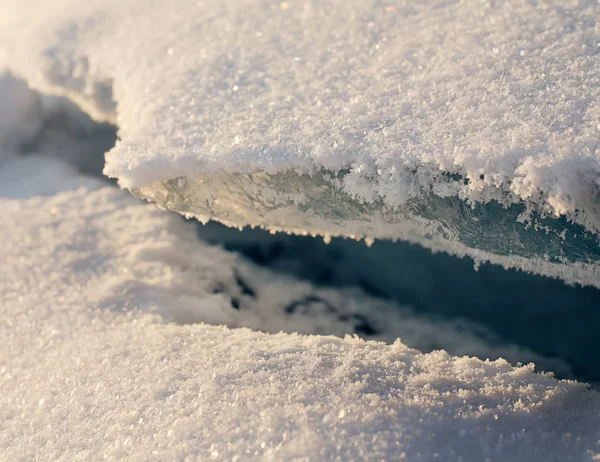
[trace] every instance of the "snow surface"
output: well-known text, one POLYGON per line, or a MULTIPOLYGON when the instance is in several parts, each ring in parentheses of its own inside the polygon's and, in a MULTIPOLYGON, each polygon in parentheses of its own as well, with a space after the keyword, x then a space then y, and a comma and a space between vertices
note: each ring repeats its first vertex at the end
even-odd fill
POLYGON ((528 207, 557 216, 564 215, 594 231, 599 232, 600 132, 600 5, 597 0, 533 1, 429 0, 425 1, 337 0, 303 1, 241 0, 226 2, 179 0, 164 2, 108 0, 3 0, 0 4, 0 60, 38 89, 69 95, 97 117, 118 122, 121 140, 107 157, 106 174, 117 177, 125 188, 137 188, 159 180, 210 173, 274 172, 292 168, 302 172, 349 169, 342 186, 352 195, 370 201, 380 198, 391 207, 429 193, 485 202, 495 199, 504 204, 524 202, 528 207))
MULTIPOLYGON (((164 321, 230 323, 236 317, 230 298, 237 284, 234 272, 248 266, 238 257, 195 240, 187 224, 149 205, 140 204, 122 191, 81 180, 81 188, 50 196, 16 200, 2 199, 0 303, 4 314, 0 328, 5 347, 0 353, 0 451, 7 460, 38 458, 56 460, 97 459, 161 460, 175 458, 234 460, 262 459, 369 460, 504 460, 508 461, 591 460, 600 454, 600 395, 581 384, 532 373, 531 367, 513 367, 503 360, 492 362, 438 352, 422 354, 405 346, 400 340, 391 345, 350 338, 262 333, 203 324, 179 325, 164 321), (223 293, 213 293, 216 284, 223 284, 223 293)), ((307 291, 301 284, 251 268, 259 291, 281 298, 286 291, 307 291)))
POLYGON ((370 201, 381 197, 390 207, 423 194, 454 195, 473 201, 520 202, 555 215, 564 215, 598 232, 599 124, 598 2, 590 0, 555 2, 434 1, 396 2, 327 0, 318 2, 87 0, 0 0, 0 305, 3 315, 0 324, 0 454, 8 460, 192 459, 533 461, 600 460, 600 395, 583 384, 534 373, 533 367, 410 349, 407 344, 426 350, 439 343, 453 353, 536 361, 551 371, 568 366, 513 346, 491 345, 461 324, 436 321, 354 290, 327 290, 255 266, 238 255, 200 241, 191 224, 77 172, 77 159, 91 148, 78 134, 87 122, 60 133, 48 121, 55 111, 70 111, 66 102, 40 97, 3 70, 8 69, 39 90, 69 97, 97 119, 118 122, 121 140, 109 155, 106 171, 130 188, 178 176, 296 169, 300 172, 349 169, 342 186, 351 194, 370 201), (282 329, 315 334, 356 332, 379 339, 402 338, 391 345, 349 337, 256 332, 239 326, 275 332, 282 329))
MULTIPOLYGON (((364 296, 359 292, 326 290, 259 268, 237 255, 199 241, 193 225, 104 183, 80 175, 66 160, 86 153, 87 144, 75 138, 70 142, 51 130, 57 107, 28 91, 16 79, 0 78, 0 95, 12 95, 13 113, 29 118, 28 106, 39 108, 33 120, 40 120, 40 132, 22 131, 42 143, 8 133, 0 139, 5 161, 0 169, 0 305, 3 314, 0 329, 4 347, 0 352, 0 452, 5 460, 123 460, 205 459, 228 460, 470 460, 542 461, 555 460, 593 460, 600 456, 600 395, 583 384, 534 373, 533 366, 514 367, 502 359, 494 362, 453 356, 439 350, 425 355, 398 340, 391 345, 347 337, 270 334, 205 324, 245 325, 257 328, 339 333, 354 328, 326 307, 335 307, 343 314, 361 313, 385 333, 394 333, 425 348, 432 339, 455 349, 478 349, 480 355, 511 354, 524 359, 529 353, 513 347, 495 349, 465 330, 427 320, 402 307, 364 296), (291 302, 309 300, 302 309, 282 315, 291 302)), ((25 126, 8 117, 17 131, 25 126)))
POLYGON ((600 235, 600 4, 596 0, 536 1, 427 0, 422 2, 366 0, 274 1, 259 0, 150 2, 143 0, 0 0, 0 64, 46 94, 64 95, 98 120, 109 121, 119 126, 119 142, 107 155, 106 174, 119 179, 120 185, 165 207, 202 220, 212 217, 232 226, 260 226, 286 232, 406 240, 430 248, 561 279, 574 284, 600 286, 597 239, 600 235), (490 203, 484 225, 468 207, 490 203), (503 217, 498 205, 512 208, 514 218, 503 217))

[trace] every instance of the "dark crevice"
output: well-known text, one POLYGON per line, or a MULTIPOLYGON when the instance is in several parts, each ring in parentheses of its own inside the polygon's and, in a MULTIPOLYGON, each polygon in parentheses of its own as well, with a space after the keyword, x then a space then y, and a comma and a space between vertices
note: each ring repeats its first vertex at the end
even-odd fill
POLYGON ((107 182, 116 186, 116 180, 103 176, 104 160, 104 154, 114 146, 117 140, 117 127, 108 123, 96 122, 67 99, 59 97, 43 96, 44 118, 41 128, 35 137, 21 146, 22 155, 36 154, 43 151, 52 157, 55 157, 67 162, 81 173, 107 182))
POLYGON ((315 296, 307 296, 300 300, 295 301, 287 305, 283 310, 288 314, 294 314, 302 309, 303 313, 306 314, 310 309, 311 305, 316 303, 321 304, 325 307, 327 312, 332 313, 338 312, 332 304, 325 300, 319 297, 315 296))
POLYGON ((358 314, 354 314, 353 317, 356 322, 355 327, 355 332, 358 334, 370 336, 372 335, 376 335, 378 332, 372 325, 366 317, 362 315, 358 314))
POLYGON ((238 274, 235 274, 235 280, 240 289, 242 294, 253 298, 256 296, 255 291, 251 288, 249 286, 238 274))
MULTIPOLYGON (((246 229, 241 232, 215 223, 199 227, 200 236, 209 241, 221 244, 227 249, 239 252, 261 265, 328 287, 359 287, 366 293, 375 297, 392 300, 402 305, 408 305, 422 314, 448 320, 461 319, 486 327, 499 336, 493 343, 512 343, 529 349, 545 357, 561 359, 569 364, 574 372, 573 377, 587 381, 600 381, 600 290, 589 287, 571 287, 561 281, 487 264, 480 265, 476 271, 471 259, 462 259, 441 253, 433 254, 422 247, 402 242, 377 241, 369 248, 362 242, 338 238, 327 244, 317 238, 278 234, 273 235, 265 231, 246 229)), ((374 330, 367 319, 356 319, 355 334, 370 336, 374 330)), ((286 306, 286 312, 291 315, 313 303, 323 301, 305 299, 286 306)))

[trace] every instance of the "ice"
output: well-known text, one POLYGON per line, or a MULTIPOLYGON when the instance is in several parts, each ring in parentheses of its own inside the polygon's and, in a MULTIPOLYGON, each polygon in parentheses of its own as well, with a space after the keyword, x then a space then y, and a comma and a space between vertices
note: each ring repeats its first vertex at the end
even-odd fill
POLYGON ((310 2, 236 1, 227 3, 184 0, 162 3, 141 1, 59 0, 47 2, 3 0, 0 4, 0 61, 39 90, 68 96, 97 119, 117 122, 121 140, 107 156, 106 174, 118 178, 121 185, 182 213, 200 218, 212 217, 235 226, 250 224, 294 232, 410 240, 434 248, 595 286, 600 278, 598 258, 600 155, 600 99, 598 47, 600 4, 592 0, 555 2, 429 0, 424 2, 341 0, 310 2), (232 193, 222 190, 223 183, 235 185, 232 193))
MULTIPOLYGON (((212 191, 224 178, 237 192, 212 198, 205 212, 234 224, 250 224, 250 216, 277 230, 361 236, 399 237, 443 250, 597 285, 593 235, 597 233, 598 129, 597 1, 533 2, 427 1, 416 3, 330 0, 304 3, 239 0, 233 2, 112 0, 0 0, 0 64, 34 88, 75 102, 97 120, 118 123, 120 140, 108 156, 107 173, 165 206, 170 195, 179 201, 203 190, 181 187, 208 182, 212 191), (546 239, 532 244, 550 247, 558 235, 567 241, 556 250, 524 249, 535 256, 488 248, 455 226, 482 220, 491 210, 497 218, 529 223, 546 239), (457 219, 438 232, 439 224, 456 207, 457 219), (518 216, 494 209, 495 202, 517 208, 518 216), (463 220, 469 202, 479 204, 470 221, 463 220), (387 220, 389 214, 408 212, 407 220, 387 220), (359 210, 366 219, 342 219, 359 210), (274 180, 295 192, 268 186, 274 180), (322 213, 341 212, 337 222, 322 213)), ((559 371, 564 364, 510 345, 495 345, 471 325, 430 319, 407 307, 369 297, 358 290, 326 289, 258 267, 240 256, 199 240, 194 225, 81 173, 78 161, 91 148, 84 139, 97 133, 85 120, 57 131, 51 122, 70 107, 65 101, 37 96, 21 81, 5 74, 0 80, 0 321, 0 452, 7 460, 36 459, 411 460, 579 461, 600 459, 600 396, 583 384, 534 373, 534 368, 427 350, 440 343, 451 353, 536 361, 544 369, 559 371), (392 345, 341 335, 354 332, 383 341, 400 336, 392 345)), ((526 225, 515 233, 528 240, 526 225)), ((496 235, 512 238, 501 226, 496 235)), ((204 215, 178 206, 179 212, 204 215)))
POLYGON ((571 283, 600 287, 600 248, 598 244, 598 235, 563 218, 555 219, 535 213, 531 214, 527 222, 523 223, 524 205, 506 208, 496 203, 470 205, 458 198, 443 198, 433 195, 408 201, 405 205, 391 209, 380 203, 373 206, 356 200, 336 187, 337 180, 331 175, 314 174, 310 176, 287 172, 282 174, 211 175, 198 178, 179 178, 153 184, 133 191, 139 196, 181 213, 204 221, 212 217, 229 226, 258 226, 273 230, 304 235, 345 236, 369 241, 374 238, 398 239, 420 244, 435 251, 443 251, 460 256, 470 256, 479 263, 488 261, 502 266, 562 279, 571 283))

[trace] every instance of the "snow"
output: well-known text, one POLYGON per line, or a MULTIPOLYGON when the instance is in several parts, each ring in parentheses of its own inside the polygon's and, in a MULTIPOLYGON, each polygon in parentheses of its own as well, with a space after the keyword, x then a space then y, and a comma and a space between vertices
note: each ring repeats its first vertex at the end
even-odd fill
MULTIPOLYGON (((4 347, 0 352, 0 451, 7 460, 32 459, 73 460, 77 459, 142 460, 182 458, 228 460, 281 459, 448 460, 592 460, 600 455, 600 396, 582 383, 555 380, 551 375, 534 373, 533 365, 512 367, 506 360, 488 361, 436 351, 425 354, 407 347, 403 341, 426 350, 436 341, 459 355, 467 351, 483 356, 534 359, 556 370, 566 366, 512 346, 492 346, 460 324, 436 322, 414 313, 411 309, 368 297, 356 290, 323 289, 254 265, 236 254, 198 240, 194 224, 140 202, 127 193, 76 172, 74 158, 88 155, 86 143, 68 137, 78 132, 69 123, 61 137, 52 122, 69 107, 26 90, 14 99, 14 114, 31 115, 25 108, 38 107, 39 132, 19 131, 43 143, 37 144, 12 132, 0 140, 8 159, 0 169, 0 303, 3 313, 0 332, 4 347), (378 330, 372 338, 403 338, 387 344, 350 337, 257 332, 238 325, 275 332, 281 330, 342 335, 353 330, 352 314, 360 314, 378 330), (36 152, 24 154, 19 146, 28 146, 36 152)), ((19 81, 3 78, 0 93, 18 95, 19 81)), ((10 118, 17 131, 23 126, 10 118)))
POLYGON ((245 1, 227 2, 178 0, 173 2, 56 0, 47 2, 4 0, 0 6, 0 54, 8 66, 39 89, 68 95, 95 115, 119 123, 121 142, 108 154, 106 173, 119 179, 122 186, 135 189, 160 180, 219 172, 234 173, 275 172, 293 168, 300 172, 350 169, 342 184, 348 193, 369 201, 379 198, 392 207, 431 192, 443 197, 451 195, 478 202, 524 203, 536 210, 570 218, 596 232, 600 229, 598 219, 600 100, 598 46, 600 6, 596 0, 507 2, 436 0, 417 2, 371 0, 302 2, 245 1), (19 18, 27 17, 26 29, 19 18))
MULTIPOLYGON (((270 334, 208 325, 199 322, 228 323, 236 316, 229 300, 235 284, 233 271, 249 266, 235 255, 193 239, 191 228, 174 216, 137 202, 122 191, 82 179, 80 188, 50 196, 16 200, 2 199, 0 301, 4 314, 0 329, 5 347, 0 353, 0 418, 5 429, 0 435, 0 452, 9 460, 36 458, 59 460, 88 459, 162 459, 182 458, 230 460, 264 459, 425 460, 508 460, 512 461, 591 460, 600 454, 600 396, 582 384, 533 373, 531 366, 513 367, 503 360, 492 362, 466 357, 453 357, 442 351, 422 354, 397 341, 392 345, 345 337, 270 334), (224 293, 212 293, 216 283, 224 285, 224 293)), ((275 275, 254 274, 253 284, 262 279, 256 293, 307 290, 275 275)))
POLYGON ((325 289, 260 267, 197 237, 195 225, 78 171, 95 150, 86 139, 98 135, 88 119, 58 129, 54 122, 75 109, 63 100, 37 95, 3 69, 8 69, 39 90, 68 97, 97 119, 118 122, 121 139, 109 155, 106 169, 128 188, 178 176, 247 172, 351 168, 343 186, 352 194, 371 190, 393 205, 430 190, 474 200, 530 201, 532 206, 569 217, 593 229, 598 171, 597 128, 597 2, 522 2, 429 1, 413 4, 326 0, 318 3, 239 1, 233 3, 57 0, 45 2, 1 0, 0 5, 0 301, 2 307, 0 365, 0 453, 8 460, 44 459, 391 460, 505 461, 594 460, 600 459, 600 395, 583 384, 534 372, 533 367, 460 355, 535 361, 550 372, 569 367, 560 361, 541 357, 516 346, 488 344, 470 325, 429 319, 407 307, 369 297, 355 289, 325 289), (383 343, 343 335, 361 330, 366 337, 395 342, 383 343), (446 171, 472 179, 468 184, 452 182, 446 171), (419 352, 437 343, 450 351, 419 352))
MULTIPOLYGON (((297 233, 408 240, 431 248, 596 287, 600 278, 597 241, 600 234, 600 97, 598 47, 600 4, 593 0, 541 1, 428 0, 420 2, 365 0, 286 2, 247 0, 228 2, 178 0, 166 3, 140 0, 54 0, 41 3, 33 0, 3 0, 0 4, 0 66, 8 68, 40 92, 68 97, 97 120, 109 121, 119 126, 119 142, 107 155, 106 174, 119 180, 120 185, 175 211, 204 220, 211 217, 233 226, 251 225, 297 233), (469 205, 486 204, 518 207, 520 211, 504 228, 480 226, 468 210, 460 223, 446 222, 457 206, 453 200, 469 205), (519 239, 537 229, 539 247, 519 239), (429 219, 414 213, 415 209, 439 212, 429 219), (170 183, 183 179, 181 197, 170 183), (435 208, 440 199, 449 201, 445 208, 435 208), (488 234, 485 239, 472 239, 472 234, 488 234), (322 190, 322 178, 333 175, 322 190)), ((483 210, 494 218, 503 212, 483 210)))

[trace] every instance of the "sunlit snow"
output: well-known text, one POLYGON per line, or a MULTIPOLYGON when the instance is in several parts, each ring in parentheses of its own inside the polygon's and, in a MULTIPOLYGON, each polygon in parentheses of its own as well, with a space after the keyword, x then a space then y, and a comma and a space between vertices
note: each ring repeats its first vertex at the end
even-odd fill
POLYGON ((259 0, 230 2, 194 1, 148 2, 144 0, 57 0, 50 2, 4 0, 0 6, 0 60, 39 90, 68 96, 96 118, 117 123, 121 140, 107 156, 106 174, 118 178, 121 185, 174 210, 203 219, 210 217, 235 226, 258 225, 277 230, 375 238, 397 238, 458 254, 598 287, 599 265, 600 98, 598 46, 600 6, 597 1, 419 1, 340 0, 289 2, 259 0))
POLYGON ((402 239, 432 248, 599 288, 600 178, 600 3, 594 0, 536 1, 427 0, 386 2, 373 0, 274 1, 0 0, 0 339, 0 457, 7 460, 48 459, 341 460, 556 461, 600 460, 600 395, 583 383, 555 379, 551 373, 570 375, 570 364, 506 342, 492 342, 493 333, 470 322, 435 318, 353 287, 322 287, 257 263, 199 239, 195 223, 146 203, 94 176, 107 149, 105 173, 138 195, 186 215, 303 234, 402 239))

